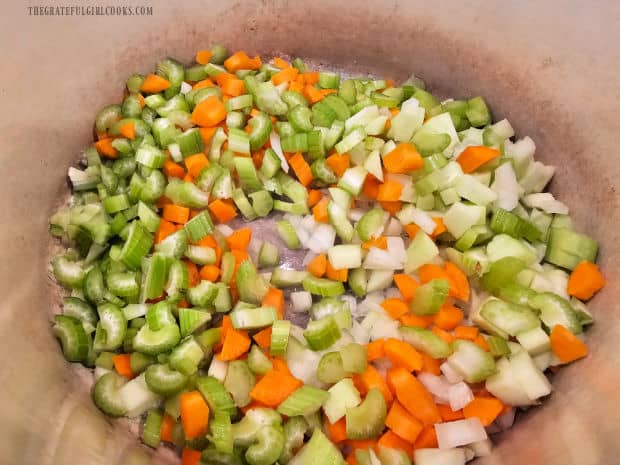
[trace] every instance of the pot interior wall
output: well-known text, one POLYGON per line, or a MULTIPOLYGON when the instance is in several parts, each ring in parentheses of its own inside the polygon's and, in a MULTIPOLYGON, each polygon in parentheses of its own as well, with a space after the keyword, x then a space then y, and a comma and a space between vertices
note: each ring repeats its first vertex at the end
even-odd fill
MULTIPOLYGON (((494 455, 479 461, 485 464, 599 464, 620 453, 617 431, 620 426, 618 385, 620 368, 619 317, 613 305, 618 298, 619 214, 616 186, 620 173, 616 159, 619 105, 619 6, 606 2, 548 2, 420 1, 302 2, 283 1, 201 2, 184 3, 155 0, 143 3, 153 7, 152 17, 31 17, 24 5, 6 5, 0 21, 0 37, 4 58, 0 95, 0 155, 4 176, 0 186, 0 284, 4 297, 0 304, 0 339, 3 345, 0 374, 2 413, 0 436, 3 463, 80 464, 142 463, 151 453, 137 448, 126 424, 110 424, 92 407, 82 376, 64 362, 49 329, 48 320, 55 290, 47 273, 47 218, 66 188, 65 171, 92 138, 92 120, 100 106, 120 99, 125 78, 132 72, 148 72, 161 57, 172 56, 189 63, 195 51, 217 41, 266 56, 283 53, 356 73, 373 73, 404 80, 413 71, 441 94, 462 97, 484 94, 496 115, 509 117, 519 136, 529 135, 536 141, 538 158, 559 168, 551 189, 571 207, 579 229, 601 240, 601 263, 610 285, 591 303, 597 322, 588 335, 592 355, 554 377, 555 392, 547 404, 524 415, 517 427, 500 437, 494 455)), ((175 463, 168 451, 158 450, 155 461, 175 463)))

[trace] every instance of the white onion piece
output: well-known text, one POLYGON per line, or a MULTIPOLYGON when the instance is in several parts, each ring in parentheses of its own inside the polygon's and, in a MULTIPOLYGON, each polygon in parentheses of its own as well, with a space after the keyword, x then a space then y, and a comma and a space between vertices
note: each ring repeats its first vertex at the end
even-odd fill
POLYGON ((538 208, 549 214, 568 214, 569 210, 567 206, 561 202, 555 199, 551 193, 545 192, 547 193, 535 193, 527 195, 523 198, 525 205, 532 208, 538 208))
POLYGON ((385 297, 386 299, 393 298, 401 299, 403 297, 397 287, 390 287, 384 291, 385 293, 385 297))
POLYGON ((449 404, 449 393, 451 385, 446 378, 433 375, 428 373, 422 372, 417 377, 418 379, 425 387, 437 400, 440 403, 445 404, 449 404))
POLYGON ((353 321, 352 328, 351 326, 350 332, 353 338, 356 343, 366 345, 369 341, 369 332, 360 324, 356 321, 353 321))
POLYGON ((513 210, 518 204, 522 189, 518 183, 515 172, 511 163, 504 163, 495 170, 495 179, 491 186, 491 188, 498 196, 494 204, 503 209, 509 211, 513 210))
POLYGON ((490 439, 487 438, 486 440, 479 441, 472 443, 468 445, 468 449, 471 449, 474 453, 475 457, 482 457, 490 455, 492 451, 493 445, 490 439))
POLYGON ((415 111, 419 106, 419 101, 412 97, 402 102, 401 107, 401 112, 406 112, 415 111))
POLYGON ((225 224, 218 224, 216 227, 223 235, 227 237, 231 235, 234 231, 232 228, 225 224))
POLYGON ((309 292, 305 291, 297 291, 290 294, 291 303, 292 301, 294 311, 298 313, 305 312, 311 308, 312 302, 312 296, 309 292))
POLYGON ((305 255, 303 260, 302 262, 302 266, 305 268, 317 255, 316 253, 311 250, 310 249, 306 255, 305 255))
POLYGON ((474 398, 473 394, 471 390, 467 384, 463 382, 458 382, 458 383, 451 385, 448 392, 449 402, 452 411, 456 411, 461 409, 471 402, 474 398))
POLYGON ((446 362, 444 362, 441 366, 440 364, 440 369, 443 374, 448 381, 448 382, 453 383, 457 383, 464 380, 463 379, 454 369, 453 371, 452 367, 446 362))
POLYGON ((364 269, 377 270, 397 270, 403 268, 403 263, 390 254, 388 251, 380 249, 376 247, 371 247, 365 258, 363 265, 364 269))
POLYGON ((415 465, 464 465, 466 462, 466 455, 464 449, 457 448, 445 450, 434 448, 427 448, 423 449, 416 449, 414 452, 414 461, 415 465))
POLYGON ((473 417, 467 419, 435 424, 435 429, 437 436, 438 445, 440 449, 449 449, 470 444, 474 442, 481 441, 488 437, 484 427, 478 418, 473 417))
POLYGON ((317 254, 326 253, 328 249, 334 245, 336 236, 336 232, 332 225, 320 223, 315 226, 308 240, 306 241, 305 246, 313 252, 317 254))
POLYGON ((340 300, 346 302, 352 315, 356 312, 357 308, 357 300, 355 297, 351 295, 346 294, 341 296, 340 295, 340 300))
POLYGON ((387 373, 388 370, 392 367, 392 363, 389 359, 385 358, 379 358, 381 359, 374 360, 372 363, 373 365, 381 375, 384 379, 386 377, 387 373))
POLYGON ((185 95, 186 94, 190 91, 192 90, 192 85, 186 82, 182 82, 180 90, 180 93, 185 95))
POLYGON ((281 146, 280 138, 278 134, 273 130, 270 135, 270 143, 271 147, 279 158, 281 162, 281 167, 284 172, 288 173, 289 169, 288 163, 283 153, 281 146))
POLYGON ((387 236, 399 236, 402 232, 402 225, 400 221, 397 219, 392 217, 387 221, 387 225, 385 226, 384 233, 387 236))

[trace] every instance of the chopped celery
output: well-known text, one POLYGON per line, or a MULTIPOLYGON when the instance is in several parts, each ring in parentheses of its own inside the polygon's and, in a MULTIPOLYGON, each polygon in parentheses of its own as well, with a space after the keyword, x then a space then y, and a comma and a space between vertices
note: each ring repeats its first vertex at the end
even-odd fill
POLYGON ((348 439, 369 439, 377 436, 384 430, 384 424, 387 413, 387 408, 385 400, 380 390, 376 388, 370 389, 363 402, 356 407, 346 409, 346 434, 348 439))

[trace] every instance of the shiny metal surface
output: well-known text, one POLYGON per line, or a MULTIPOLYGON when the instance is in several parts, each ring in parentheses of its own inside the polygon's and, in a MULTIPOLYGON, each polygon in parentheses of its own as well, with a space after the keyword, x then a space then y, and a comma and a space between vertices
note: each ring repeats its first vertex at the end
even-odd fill
MULTIPOLYGON (((0 464, 79 465, 149 463, 151 452, 137 447, 126 423, 110 423, 92 406, 82 375, 64 362, 47 324, 54 293, 47 271, 47 218, 65 189, 65 170, 91 140, 94 115, 103 104, 120 99, 125 78, 132 71, 148 72, 159 58, 170 55, 189 62, 196 50, 216 41, 267 56, 280 52, 354 72, 371 72, 401 79, 415 71, 439 93, 452 96, 485 95, 496 115, 508 117, 520 135, 529 135, 536 141, 538 158, 559 168, 551 190, 571 208, 578 227, 602 241, 601 264, 610 285, 590 304, 598 322, 588 333, 591 356, 561 371, 554 379, 555 392, 546 404, 523 415, 514 429, 496 439, 498 447, 482 464, 589 465, 620 463, 620 354, 620 314, 617 310, 620 250, 619 167, 617 151, 620 128, 620 6, 617 2, 593 1, 538 2, 531 0, 501 2, 436 0, 384 1, 198 1, 189 3, 143 0, 154 8, 152 17, 32 17, 22 2, 5 2, 0 20, 0 44, 3 60, 0 78, 0 245, 0 344, 0 464)), ((161 448, 151 458, 158 463, 175 463, 176 458, 161 448)))

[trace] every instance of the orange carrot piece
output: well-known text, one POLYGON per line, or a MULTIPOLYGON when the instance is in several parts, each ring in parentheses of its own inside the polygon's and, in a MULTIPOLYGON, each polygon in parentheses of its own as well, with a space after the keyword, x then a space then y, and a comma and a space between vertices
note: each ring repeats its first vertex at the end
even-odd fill
POLYGON ((452 343, 455 339, 453 335, 443 329, 439 328, 438 326, 434 326, 432 329, 433 332, 448 344, 452 343))
POLYGON ((309 262, 307 266, 307 270, 313 275, 320 278, 326 273, 328 260, 326 254, 319 254, 309 262))
POLYGON ((398 400, 406 410, 425 425, 432 425, 442 420, 441 419, 439 412, 432 396, 420 381, 405 369, 400 367, 396 367, 388 370, 387 377, 387 382, 390 387, 396 394, 398 400))
POLYGON ((350 158, 348 154, 344 154, 340 155, 334 154, 326 158, 326 163, 338 177, 341 177, 344 173, 350 166, 350 158))
POLYGON ((165 160, 163 167, 163 171, 165 175, 169 178, 177 178, 181 179, 186 175, 185 169, 181 165, 176 163, 171 160, 165 160))
POLYGON ((413 326, 418 327, 425 328, 429 326, 433 323, 434 316, 421 316, 413 314, 405 314, 398 319, 405 326, 413 326))
POLYGON ((135 137, 135 126, 132 120, 119 127, 119 131, 121 135, 122 135, 128 139, 133 140, 135 137))
POLYGON ((470 288, 468 279, 461 269, 454 264, 450 262, 446 262, 445 269, 451 283, 451 288, 455 287, 455 297, 462 301, 468 301, 470 296, 470 288))
POLYGON ((384 347, 385 339, 379 339, 368 343, 366 347, 367 351, 367 358, 368 362, 380 359, 385 357, 384 347))
POLYGON ((414 445, 404 439, 391 430, 387 430, 381 437, 377 443, 377 446, 379 446, 392 449, 401 450, 406 453, 409 458, 412 459, 414 451, 414 445))
POLYGON ((381 181, 374 176, 370 174, 366 176, 363 187, 363 192, 368 198, 372 199, 376 199, 378 195, 379 190, 379 186, 382 184, 381 181))
POLYGON ((332 442, 339 443, 347 439, 346 432, 346 421, 344 417, 334 423, 330 423, 328 419, 325 420, 325 424, 328 435, 332 442))
POLYGON ((414 443, 423 428, 422 423, 407 411, 398 401, 394 401, 389 411, 385 421, 385 425, 396 434, 408 442, 414 443))
POLYGON ((306 98, 310 104, 314 104, 322 100, 325 96, 321 93, 319 89, 318 89, 312 85, 306 85, 303 89, 303 94, 306 98))
POLYGON ((112 138, 106 138, 101 139, 94 143, 94 146, 99 154, 108 158, 114 159, 117 158, 118 154, 117 150, 112 146, 112 138))
POLYGON ((288 397, 292 393, 303 385, 302 382, 288 373, 278 370, 271 369, 265 374, 261 380, 257 382, 250 392, 250 397, 255 400, 260 402, 269 407, 276 407, 288 397))
POLYGON ((402 193, 403 187, 399 182, 392 180, 388 180, 383 183, 379 185, 376 199, 380 201, 392 202, 399 201, 400 197, 402 193))
POLYGON ((251 336, 261 349, 266 349, 270 347, 271 340, 272 328, 268 327, 251 336))
POLYGON ((348 465, 358 465, 355 455, 355 450, 351 450, 353 451, 349 453, 345 459, 345 461, 347 464, 348 465))
POLYGON ((447 331, 452 330, 461 323, 464 317, 463 311, 460 309, 452 305, 443 305, 435 316, 434 323, 437 327, 447 331))
POLYGON ((279 289, 274 287, 270 287, 268 291, 263 298, 261 305, 264 307, 272 307, 276 309, 279 318, 284 319, 285 303, 283 291, 279 289))
POLYGON ((567 289, 568 294, 582 300, 589 300, 593 295, 604 287, 606 282, 597 265, 588 261, 582 261, 574 268, 569 277, 567 289))
POLYGON ((293 155, 288 161, 296 176, 301 184, 307 187, 312 181, 314 179, 309 164, 305 160, 300 151, 293 155))
POLYGON ((180 407, 181 419, 185 436, 188 439, 193 439, 206 434, 208 429, 209 417, 209 408, 207 403, 202 395, 199 391, 189 391, 180 395, 180 407))
POLYGON ((422 431, 414 444, 414 449, 429 448, 437 448, 438 446, 437 438, 435 429, 433 425, 426 425, 422 431))
POLYGON ((272 61, 274 66, 280 69, 283 69, 291 67, 290 63, 289 63, 285 60, 279 57, 274 57, 272 61))
POLYGON ((196 90, 209 87, 214 87, 215 85, 211 79, 210 78, 206 78, 202 80, 195 83, 192 87, 193 90, 196 90))
POLYGON ((220 273, 220 268, 215 265, 206 265, 201 268, 200 272, 200 276, 202 280, 210 281, 215 283, 219 277, 220 273))
POLYGON ((327 207, 329 202, 329 198, 324 198, 320 201, 312 208, 313 216, 316 222, 329 223, 328 216, 327 207))
POLYGON ((145 78, 140 88, 141 92, 152 93, 158 93, 167 89, 171 86, 170 82, 164 78, 158 75, 154 74, 148 74, 145 78))
POLYGON ((242 228, 235 231, 229 236, 226 239, 230 249, 242 250, 246 250, 251 240, 252 234, 251 228, 247 227, 246 228, 242 228))
POLYGON ((271 79, 272 83, 276 86, 283 83, 288 82, 294 81, 296 79, 299 72, 296 68, 292 67, 287 67, 272 76, 271 79))
POLYGON ((441 417, 444 422, 459 420, 465 418, 462 408, 456 411, 453 411, 449 405, 442 404, 438 404, 437 406, 440 413, 441 417))
POLYGON ((432 217, 433 221, 435 222, 436 226, 431 236, 432 236, 433 239, 437 237, 447 231, 447 228, 444 223, 442 218, 440 217, 432 217))
POLYGON ((165 219, 161 219, 157 231, 156 229, 154 240, 156 244, 160 243, 162 241, 167 237, 172 234, 176 231, 175 225, 165 219))
POLYGON ((398 319, 409 312, 409 308, 407 304, 403 300, 395 298, 390 298, 384 300, 381 304, 382 308, 387 312, 390 317, 394 319, 398 319))
POLYGON ((562 363, 568 363, 587 356, 589 351, 587 345, 565 327, 561 325, 555 325, 550 333, 551 347, 553 352, 562 363))
POLYGON ((380 201, 382 208, 393 216, 395 216, 402 208, 402 202, 400 201, 380 201))
POLYGON ((188 270, 189 280, 189 287, 193 287, 197 285, 200 281, 200 277, 198 269, 196 265, 192 262, 186 259, 183 261, 186 266, 188 270))
POLYGON ((128 379, 132 379, 135 375, 131 369, 130 358, 130 354, 120 354, 112 356, 112 359, 116 372, 122 376, 128 379))
POLYGON ((175 424, 175 420, 171 416, 166 413, 164 413, 160 430, 160 441, 171 442, 173 441, 172 435, 172 431, 175 424))
POLYGON ((316 205, 323 197, 323 195, 320 190, 316 190, 310 189, 312 190, 308 190, 308 199, 307 201, 308 207, 312 207, 316 205))
POLYGON ((483 165, 487 163, 500 155, 500 151, 491 147, 481 146, 470 146, 463 150, 456 160, 461 166, 461 167, 465 173, 470 173, 476 170, 483 165))
POLYGON ((204 50, 200 50, 196 53, 195 60, 198 64, 205 65, 207 65, 211 59, 212 53, 210 50, 202 49, 204 50))
POLYGON ((199 153, 186 157, 184 160, 184 162, 190 175, 196 178, 200 173, 203 169, 209 165, 208 159, 204 153, 199 153))
POLYGON ((185 224, 189 220, 189 216, 190 212, 189 208, 173 204, 164 206, 162 216, 166 220, 174 223, 181 224, 185 224))
POLYGON ((421 229, 418 225, 414 223, 411 223, 403 226, 406 232, 410 239, 413 239, 421 229))
POLYGON ((227 96, 234 97, 242 95, 246 93, 245 85, 243 80, 236 78, 232 79, 227 79, 221 86, 223 94, 227 96))
POLYGON ((490 347, 487 342, 485 338, 480 334, 473 340, 474 343, 484 350, 488 352, 490 351, 490 347))
POLYGON ((494 397, 475 397, 472 401, 463 408, 463 416, 466 418, 471 418, 475 417, 479 419, 484 426, 489 426, 502 412, 504 408, 504 404, 498 399, 494 397))
POLYGON ((190 183, 192 183, 196 180, 195 179, 191 174, 187 173, 183 178, 183 181, 190 183))
POLYGON ((348 269, 344 268, 345 269, 334 269, 328 260, 327 262, 326 267, 326 276, 327 278, 335 281, 346 282, 348 277, 348 269))
POLYGON ((217 127, 211 127, 209 128, 201 128, 199 129, 202 140, 205 145, 209 145, 212 138, 217 129, 217 127))
POLYGON ((141 108, 144 108, 145 104, 145 101, 143 95, 139 93, 137 93, 138 100, 141 108))
POLYGON ((188 448, 183 448, 182 453, 181 461, 181 465, 199 465, 201 455, 201 451, 196 450, 188 448))
POLYGON ((292 375, 285 360, 282 358, 278 357, 274 357, 272 360, 272 366, 274 371, 276 371, 284 373, 288 375, 293 376, 292 375))
POLYGON ((409 301, 413 298, 415 289, 419 287, 419 283, 412 276, 405 274, 394 274, 394 281, 401 294, 406 301, 409 301))
POLYGON ((395 149, 388 153, 383 158, 383 164, 388 173, 403 174, 420 169, 424 166, 424 161, 422 157, 411 143, 405 142, 397 145, 395 149))
POLYGON ((443 267, 435 264, 426 264, 421 266, 418 270, 418 274, 420 278, 421 283, 424 284, 434 279, 444 279, 449 280, 448 274, 443 267))
POLYGON ((228 57, 224 62, 224 65, 227 70, 231 72, 235 72, 241 69, 245 69, 256 70, 260 68, 262 64, 262 62, 259 56, 255 56, 254 58, 250 58, 244 51, 239 51, 228 57))
POLYGON ((366 241, 362 244, 362 248, 365 250, 370 250, 370 248, 375 247, 384 250, 388 249, 387 248, 387 238, 383 236, 382 236, 375 237, 371 237, 371 239, 367 241, 366 241))
POLYGON ((431 357, 431 356, 425 353, 421 353, 423 360, 423 365, 421 371, 424 372, 439 376, 441 375, 440 365, 441 365, 440 361, 431 357))
POLYGON ((412 346, 406 342, 392 338, 388 338, 384 344, 384 349, 385 355, 392 363, 395 367, 404 367, 408 372, 419 371, 422 369, 423 361, 421 354, 412 346))
POLYGON ((225 361, 229 361, 238 359, 248 351, 251 345, 251 341, 246 331, 238 330, 231 328, 227 330, 225 338, 223 340, 223 345, 222 350, 219 356, 220 360, 225 361))
POLYGON ((318 82, 319 72, 317 71, 310 71, 312 72, 307 72, 302 74, 304 81, 304 83, 307 84, 313 85, 317 83, 318 82))
POLYGON ((197 104, 192 113, 192 119, 198 126, 205 127, 211 127, 216 125, 226 118, 226 111, 224 103, 216 96, 212 95, 197 104))
POLYGON ((474 326, 462 326, 458 325, 454 330, 454 337, 458 339, 464 339, 468 340, 473 341, 478 337, 479 331, 478 327, 474 326))
POLYGON ((235 207, 232 204, 221 199, 216 199, 207 206, 209 210, 218 221, 220 223, 227 223, 238 215, 235 207))
POLYGON ((366 395, 370 389, 375 388, 379 389, 383 395, 387 403, 390 404, 393 399, 393 395, 381 374, 376 369, 372 364, 368 364, 365 371, 363 373, 354 375, 353 380, 356 386, 362 395, 366 395))

